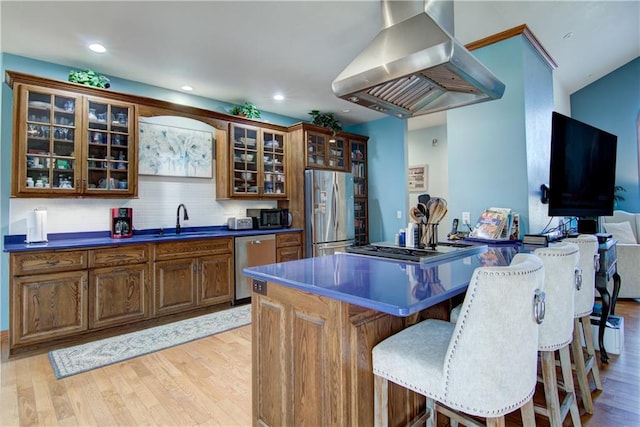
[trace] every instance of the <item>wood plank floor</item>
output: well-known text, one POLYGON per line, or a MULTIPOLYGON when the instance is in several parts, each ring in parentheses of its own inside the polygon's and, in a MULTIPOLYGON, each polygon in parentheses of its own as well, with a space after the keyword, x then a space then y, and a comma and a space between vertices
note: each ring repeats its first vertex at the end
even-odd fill
MULTIPOLYGON (((46 354, 7 360, 7 342, 2 342, 0 372, 0 426, 181 426, 192 425, 221 426, 251 426, 251 345, 250 326, 238 329, 60 380, 55 379, 46 354)), ((600 367, 605 390, 594 394, 595 414, 589 417, 581 408, 583 427, 640 427, 640 301, 625 300, 618 303, 617 314, 625 318, 625 343, 622 355, 611 355, 610 363, 600 367)), ((520 426, 519 416, 509 416, 507 426, 520 426)), ((538 425, 548 425, 547 421, 538 417, 538 425)))

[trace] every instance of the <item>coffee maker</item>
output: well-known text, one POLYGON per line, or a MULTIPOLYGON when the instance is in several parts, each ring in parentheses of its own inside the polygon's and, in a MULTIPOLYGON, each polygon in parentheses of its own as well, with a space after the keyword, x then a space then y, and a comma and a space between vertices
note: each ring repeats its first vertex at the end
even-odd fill
POLYGON ((133 215, 132 208, 111 208, 111 238, 122 238, 131 237, 133 234, 133 215))

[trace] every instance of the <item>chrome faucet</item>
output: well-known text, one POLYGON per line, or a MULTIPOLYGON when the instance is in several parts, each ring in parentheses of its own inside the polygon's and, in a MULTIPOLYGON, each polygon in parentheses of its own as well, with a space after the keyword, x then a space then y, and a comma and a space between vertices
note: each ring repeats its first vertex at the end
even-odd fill
POLYGON ((181 203, 178 207, 177 209, 176 228, 176 234, 180 234, 181 228, 180 221, 180 217, 179 215, 181 206, 183 209, 183 220, 189 220, 187 209, 185 205, 181 203))

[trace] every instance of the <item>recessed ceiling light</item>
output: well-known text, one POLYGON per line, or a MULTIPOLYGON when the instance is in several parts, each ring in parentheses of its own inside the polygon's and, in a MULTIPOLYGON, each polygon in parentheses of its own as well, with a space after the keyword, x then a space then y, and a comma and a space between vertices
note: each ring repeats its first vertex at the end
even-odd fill
POLYGON ((182 88, 181 89, 185 91, 192 91, 193 89, 194 88, 188 85, 184 85, 180 87, 182 88))
POLYGON ((281 101, 284 100, 284 95, 283 95, 279 93, 273 96, 273 99, 277 101, 281 101))
POLYGON ((352 110, 348 109, 343 109, 342 112, 344 113, 348 113, 352 110))
POLYGON ((89 49, 94 52, 99 53, 104 53, 106 52, 106 48, 102 45, 98 43, 94 43, 89 45, 89 49))

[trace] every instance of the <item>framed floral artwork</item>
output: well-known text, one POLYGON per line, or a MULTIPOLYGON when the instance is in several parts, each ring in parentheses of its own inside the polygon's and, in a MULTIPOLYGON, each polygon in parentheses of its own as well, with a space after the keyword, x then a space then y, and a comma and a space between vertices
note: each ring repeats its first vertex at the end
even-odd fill
POLYGON ((213 134, 205 131, 140 121, 139 121, 138 160, 139 158, 138 174, 143 175, 170 176, 208 178, 212 178, 213 134))

